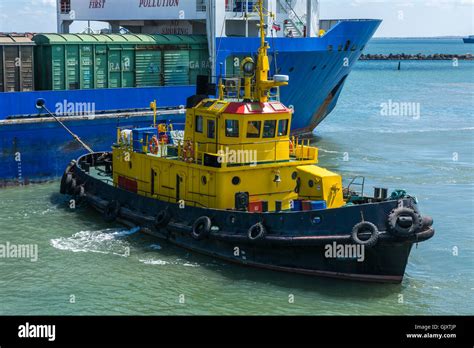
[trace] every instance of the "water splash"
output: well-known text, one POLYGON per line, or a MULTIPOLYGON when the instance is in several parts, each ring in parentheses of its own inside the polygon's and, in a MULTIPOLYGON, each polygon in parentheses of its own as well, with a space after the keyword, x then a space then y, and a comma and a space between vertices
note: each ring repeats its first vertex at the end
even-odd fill
POLYGON ((50 240, 50 244, 56 249, 75 252, 87 252, 118 255, 124 257, 128 256, 130 252, 130 247, 128 242, 121 238, 137 233, 140 229, 138 226, 129 230, 117 229, 105 229, 93 231, 81 231, 70 237, 63 237, 50 240))

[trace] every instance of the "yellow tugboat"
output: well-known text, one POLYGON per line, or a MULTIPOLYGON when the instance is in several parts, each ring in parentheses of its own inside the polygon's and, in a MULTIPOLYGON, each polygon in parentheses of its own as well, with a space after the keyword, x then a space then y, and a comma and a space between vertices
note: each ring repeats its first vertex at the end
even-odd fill
POLYGON ((245 265, 297 273, 382 282, 398 282, 402 280, 412 245, 433 237, 432 218, 420 216, 415 199, 402 192, 395 192, 388 198, 384 190, 377 190, 377 196, 371 197, 356 194, 350 187, 344 189, 341 176, 318 166, 318 149, 303 140, 290 137, 292 110, 278 101, 278 89, 288 84, 288 76, 276 75, 269 79, 268 45, 265 40, 263 1, 259 1, 261 44, 256 61, 249 57, 241 63, 242 76, 235 78, 219 78, 217 99, 202 94, 208 87, 198 84, 199 93, 188 98, 184 139, 172 143, 166 125, 157 125, 147 128, 117 130, 117 141, 111 152, 87 154, 72 162, 65 171, 61 184, 61 192, 81 197, 103 214, 107 222, 116 220, 140 226, 144 231, 191 250, 245 265), (354 254, 346 256, 349 251, 363 250, 363 260, 354 254))

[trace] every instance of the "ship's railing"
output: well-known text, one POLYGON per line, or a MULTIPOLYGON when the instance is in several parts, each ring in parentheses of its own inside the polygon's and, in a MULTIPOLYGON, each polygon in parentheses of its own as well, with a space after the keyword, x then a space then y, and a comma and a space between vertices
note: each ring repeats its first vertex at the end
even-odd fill
POLYGON ((257 2, 256 0, 227 0, 226 3, 226 12, 256 12, 256 10, 255 6, 257 2))
POLYGON ((311 139, 301 139, 298 137, 293 136, 290 140, 290 156, 298 160, 308 160, 308 159, 317 161, 318 157, 318 152, 317 148, 311 146, 311 139))
POLYGON ((284 33, 285 37, 301 37, 305 36, 305 30, 306 32, 305 26, 303 23, 299 22, 295 22, 294 20, 290 19, 286 19, 284 22, 284 33))
POLYGON ((196 11, 199 12, 206 12, 207 8, 207 6, 206 4, 207 0, 196 0, 196 11))
POLYGON ((219 164, 218 167, 246 166, 250 166, 258 164, 273 163, 286 160, 309 161, 317 162, 318 158, 318 149, 314 147, 310 146, 310 140, 301 139, 293 137, 289 140, 282 140, 278 139, 263 141, 234 144, 217 144, 214 142, 207 142, 183 143, 179 144, 177 153, 179 158, 188 162, 201 165, 214 165, 219 164), (189 157, 189 153, 185 153, 185 149, 191 145, 192 147, 192 158, 189 157), (288 158, 284 153, 288 148, 288 158))
MULTIPOLYGON (((244 85, 242 77, 232 76, 227 76, 222 79, 222 83, 224 87, 224 97, 226 100, 237 101, 242 101, 244 96, 244 85)), ((280 101, 280 87, 274 87, 268 91, 268 95, 269 101, 280 101)), ((251 89, 252 95, 255 90, 255 86, 253 83, 251 89)))
POLYGON ((305 36, 306 28, 305 23, 302 18, 306 14, 298 15, 293 6, 288 0, 278 0, 278 5, 277 10, 286 14, 288 18, 284 20, 284 35, 288 37, 300 37, 305 36))
POLYGON ((373 21, 370 19, 320 19, 319 24, 320 30, 324 30, 326 32, 333 28, 334 27, 341 22, 358 22, 373 21))
POLYGON ((326 19, 324 20, 320 20, 319 22, 319 26, 320 30, 324 30, 326 32, 328 31, 342 21, 339 19, 326 19))
POLYGON ((355 176, 350 182, 348 185, 345 189, 345 193, 347 196, 353 193, 362 197, 364 196, 365 181, 365 177, 361 176, 355 176), (352 189, 353 186, 358 186, 362 189, 359 191, 352 190, 352 189))
MULTIPOLYGON (((202 164, 211 163, 218 164, 222 167, 245 165, 254 165, 258 163, 269 163, 287 159, 300 161, 311 160, 316 162, 318 159, 318 149, 311 146, 310 139, 302 139, 293 136, 289 139, 277 139, 261 140, 236 144, 223 144, 212 142, 196 142, 192 143, 183 140, 177 141, 174 145, 165 143, 160 141, 157 151, 157 156, 162 157, 178 158, 189 163, 202 164)), ((134 145, 133 134, 127 126, 122 128, 117 128, 117 142, 113 145, 120 148, 124 151, 125 157, 128 152, 129 156, 134 150, 134 145)), ((141 152, 150 154, 148 140, 141 145, 141 152)))

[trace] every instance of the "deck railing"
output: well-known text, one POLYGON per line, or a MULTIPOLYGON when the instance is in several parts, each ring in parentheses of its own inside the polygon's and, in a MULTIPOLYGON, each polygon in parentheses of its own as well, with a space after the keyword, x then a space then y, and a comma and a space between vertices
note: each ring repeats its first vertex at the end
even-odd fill
POLYGON ((253 0, 226 0, 226 11, 229 12, 256 12, 255 5, 257 1, 253 0))
MULTIPOLYGON (((289 160, 306 161, 308 160, 317 162, 318 158, 318 152, 317 148, 311 146, 310 139, 301 139, 297 137, 292 137, 289 139, 275 139, 251 141, 237 144, 224 144, 213 142, 201 142, 179 141, 174 145, 160 143, 155 155, 159 157, 178 159, 191 163, 201 165, 217 165, 224 168, 231 166, 245 166, 289 160), (288 157, 284 156, 285 147, 288 147, 288 157), (233 156, 235 160, 230 160, 233 156)), ((132 133, 128 133, 128 138, 124 138, 123 128, 117 128, 117 141, 115 145, 130 153, 134 151, 134 142, 132 133)), ((143 143, 142 146, 144 153, 151 154, 147 143, 143 143)))
MULTIPOLYGON (((244 86, 242 82, 243 78, 236 76, 227 76, 222 78, 222 82, 224 86, 224 99, 232 101, 242 101, 244 94, 244 86)), ((268 95, 269 101, 280 101, 280 87, 274 87, 268 91, 268 95)), ((251 92, 253 94, 255 90, 255 87, 252 83, 251 92)))
POLYGON ((207 4, 206 6, 207 0, 196 0, 196 11, 199 12, 206 12, 207 8, 207 4))
MULTIPOLYGON (((289 156, 288 160, 309 161, 318 161, 318 150, 310 145, 310 139, 300 139, 294 136, 289 140, 280 140, 280 139, 264 141, 235 144, 220 144, 205 142, 196 142, 192 145, 194 157, 187 162, 201 165, 205 165, 205 156, 214 157, 221 167, 240 166, 250 166, 258 164, 272 163, 286 160, 280 153, 282 146, 288 146, 289 152, 289 156), (230 156, 236 156, 236 160, 229 160, 230 156), (267 147, 269 144, 273 144, 273 146, 267 147), (212 149, 217 149, 217 153, 212 149)), ((184 152, 185 144, 178 144, 178 157, 185 160, 184 152)))

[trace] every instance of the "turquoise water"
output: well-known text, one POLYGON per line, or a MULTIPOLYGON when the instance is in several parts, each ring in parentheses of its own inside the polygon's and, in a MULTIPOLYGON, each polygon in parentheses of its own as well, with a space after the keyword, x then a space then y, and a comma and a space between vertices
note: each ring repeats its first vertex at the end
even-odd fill
POLYGON ((376 54, 388 54, 392 53, 395 54, 399 53, 412 54, 416 54, 420 53, 426 55, 439 53, 450 54, 474 54, 474 44, 465 44, 462 39, 458 38, 454 39, 448 39, 444 38, 438 39, 396 39, 398 38, 388 39, 377 38, 370 41, 363 53, 376 54))
POLYGON ((360 62, 349 78, 337 108, 316 131, 313 141, 320 149, 321 164, 348 177, 363 174, 367 180, 367 191, 376 186, 403 188, 417 196, 423 212, 434 217, 437 235, 413 249, 403 283, 399 285, 366 284, 285 274, 236 266, 187 252, 140 233, 134 233, 119 225, 107 225, 100 216, 86 207, 78 207, 74 212, 67 208, 67 199, 57 193, 59 182, 0 190, 0 243, 38 244, 38 262, 21 259, 0 259, 0 314, 113 314, 177 315, 190 314, 288 314, 292 315, 389 314, 474 314, 473 296, 474 292, 474 119, 474 62, 461 62, 457 68, 449 62, 403 62, 401 72, 390 62, 360 62), (419 103, 419 116, 381 116, 381 104, 390 100, 395 103, 419 103), (288 303, 292 294, 295 303, 288 303))

